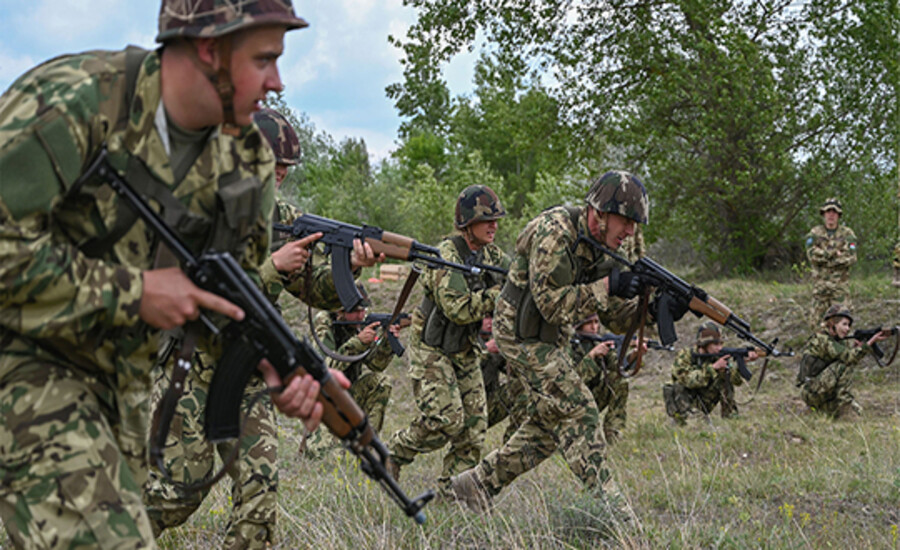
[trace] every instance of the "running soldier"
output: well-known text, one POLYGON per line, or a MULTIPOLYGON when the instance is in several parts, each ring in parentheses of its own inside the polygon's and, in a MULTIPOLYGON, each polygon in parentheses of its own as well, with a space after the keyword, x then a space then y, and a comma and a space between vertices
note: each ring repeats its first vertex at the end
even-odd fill
MULTIPOLYGON (((0 516, 15 548, 156 548, 152 528, 140 495, 148 471, 146 442, 151 369, 159 346, 159 330, 180 326, 206 309, 240 321, 244 313, 232 303, 196 287, 178 267, 158 267, 155 236, 106 183, 81 176, 105 147, 111 167, 158 206, 195 253, 209 247, 230 252, 253 279, 268 249, 274 190, 273 157, 250 119, 260 97, 282 88, 276 64, 286 31, 306 26, 287 0, 230 2, 203 0, 184 13, 185 2, 162 1, 158 50, 93 51, 55 58, 22 75, 0 99, 0 277, 4 282, 0 305, 0 478, 0 516)), ((308 376, 285 381, 288 389, 272 398, 285 413, 303 418, 311 429, 321 417, 317 382, 308 376)), ((282 383, 271 366, 265 374, 270 386, 282 383)))
MULTIPOLYGON (((467 276, 454 270, 437 269, 425 272, 421 279, 424 292, 422 304, 414 310, 408 347, 409 369, 419 414, 408 427, 393 433, 389 443, 394 473, 399 474, 400 468, 411 463, 418 454, 435 451, 450 443, 438 481, 440 490, 446 491, 453 474, 475 465, 480 458, 487 424, 486 401, 480 362, 483 353, 477 339, 483 318, 492 314, 502 280, 496 273, 485 269, 481 275, 467 276)), ((485 185, 473 185, 464 189, 457 198, 454 224, 459 233, 442 241, 438 247, 443 258, 458 263, 470 261, 506 268, 510 260, 494 242, 499 220, 507 214, 495 192, 485 185)))
POLYGON ((848 226, 839 223, 843 212, 841 202, 836 198, 828 198, 820 209, 825 224, 813 227, 806 239, 807 256, 812 270, 813 296, 813 303, 810 320, 811 326, 816 329, 825 311, 834 303, 842 303, 849 304, 849 270, 857 261, 857 241, 854 233, 848 226))
POLYGON ((512 372, 529 392, 528 419, 501 448, 492 452, 475 467, 452 478, 453 493, 475 511, 489 507, 491 499, 518 476, 536 467, 559 447, 569 465, 585 486, 600 497, 609 474, 603 464, 605 449, 597 404, 575 367, 570 346, 573 323, 596 312, 605 325, 616 332, 625 332, 636 312, 636 297, 647 283, 636 273, 619 271, 612 260, 579 236, 587 235, 615 250, 633 233, 637 223, 647 223, 649 206, 645 186, 631 173, 614 171, 605 173, 592 184, 582 208, 555 207, 541 213, 527 225, 517 239, 515 257, 494 314, 494 337, 512 372))

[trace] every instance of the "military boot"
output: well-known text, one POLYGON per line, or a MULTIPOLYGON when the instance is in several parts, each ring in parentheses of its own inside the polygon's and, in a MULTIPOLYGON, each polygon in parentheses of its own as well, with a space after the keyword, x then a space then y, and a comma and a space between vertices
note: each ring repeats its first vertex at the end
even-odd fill
POLYGON ((471 511, 479 513, 485 512, 489 510, 491 506, 491 497, 483 485, 477 478, 474 468, 462 472, 461 474, 451 477, 451 489, 456 500, 466 504, 471 511))
POLYGON ((896 287, 900 287, 900 267, 894 267, 893 272, 893 276, 892 285, 896 287))

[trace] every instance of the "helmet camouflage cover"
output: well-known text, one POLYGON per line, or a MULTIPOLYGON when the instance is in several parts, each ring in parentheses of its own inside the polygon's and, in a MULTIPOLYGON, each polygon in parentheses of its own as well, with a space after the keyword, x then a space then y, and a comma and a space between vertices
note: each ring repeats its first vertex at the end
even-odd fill
POLYGON ((476 222, 497 220, 505 216, 506 212, 495 192, 489 187, 485 185, 471 185, 463 190, 457 199, 454 224, 457 229, 462 229, 476 222))
POLYGON ((157 43, 180 37, 197 38, 201 37, 212 38, 224 35, 245 28, 264 25, 283 25, 290 29, 307 27, 309 23, 295 15, 291 0, 162 0, 159 17, 159 32, 156 38, 157 43))
POLYGON ((299 162, 301 153, 298 136, 290 123, 282 113, 272 109, 264 108, 254 114, 254 120, 271 147, 275 155, 277 163, 285 165, 295 165, 299 162))
POLYGON ((586 203, 601 212, 609 212, 621 215, 643 224, 648 224, 649 206, 649 201, 646 188, 638 178, 629 172, 621 171, 611 171, 604 174, 593 182, 586 197, 586 203))
POLYGON ((699 349, 713 343, 721 343, 722 341, 720 328, 715 323, 711 322, 707 322, 700 325, 698 329, 696 344, 699 349))
POLYGON ((851 325, 853 324, 853 318, 849 310, 841 304, 834 304, 828 308, 824 315, 823 321, 827 321, 832 318, 837 317, 844 317, 849 320, 851 325))
POLYGON ((842 205, 839 199, 834 197, 826 199, 826 200, 819 210, 820 214, 824 214, 826 212, 830 210, 835 210, 838 214, 842 214, 842 205))

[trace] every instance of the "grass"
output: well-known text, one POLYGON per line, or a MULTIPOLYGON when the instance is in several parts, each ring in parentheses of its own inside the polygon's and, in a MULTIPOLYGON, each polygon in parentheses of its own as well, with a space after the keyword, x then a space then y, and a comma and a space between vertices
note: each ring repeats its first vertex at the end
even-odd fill
MULTIPOLYGON (((559 454, 518 479, 497 498, 492 513, 480 517, 454 503, 440 502, 427 506, 428 523, 421 527, 405 517, 394 503, 359 471, 355 459, 341 450, 316 462, 298 456, 299 423, 280 417, 281 432, 278 549, 319 547, 367 549, 520 548, 825 548, 900 549, 900 360, 885 370, 868 357, 854 375, 854 394, 865 409, 861 419, 834 422, 806 410, 793 383, 799 357, 771 361, 765 380, 755 396, 756 377, 736 390, 741 414, 727 421, 715 415, 676 428, 665 415, 660 387, 668 378, 672 355, 653 351, 639 376, 632 383, 628 422, 621 441, 608 450, 608 459, 614 482, 634 516, 610 523, 601 503, 586 494, 559 454)), ((760 280, 714 280, 702 286, 750 323, 764 341, 780 336, 780 346, 799 348, 809 335, 805 319, 810 293, 807 285, 760 280)), ((220 483, 188 525, 165 533, 158 542, 163 548, 219 548, 229 509, 227 483, 220 483)), ((852 290, 858 327, 900 321, 900 294, 882 274, 853 280, 852 290)), ((393 378, 394 392, 382 435, 384 440, 415 417, 411 389, 402 360, 396 360, 387 372, 393 378)), ((401 485, 411 497, 434 485, 440 469, 440 452, 422 456, 402 471, 401 485)), ((400 288, 400 282, 369 285, 376 311, 389 311, 400 288)), ((677 325, 681 346, 691 342, 700 320, 689 315, 677 325)), ((291 300, 284 300, 286 317, 303 333, 306 311, 291 300)), ((504 428, 501 424, 488 432, 486 451, 498 445, 504 428)), ((744 345, 731 335, 726 345, 744 345)), ((751 362, 750 368, 757 374, 761 365, 751 362)), ((418 302, 415 292, 406 310, 418 302)))

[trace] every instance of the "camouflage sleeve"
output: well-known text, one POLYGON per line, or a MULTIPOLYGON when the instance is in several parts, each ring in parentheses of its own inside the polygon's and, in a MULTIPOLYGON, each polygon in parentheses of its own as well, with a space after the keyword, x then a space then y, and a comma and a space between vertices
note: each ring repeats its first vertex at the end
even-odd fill
POLYGON ((563 219, 547 216, 535 230, 528 254, 529 285, 536 305, 542 316, 551 324, 570 325, 578 319, 584 318, 593 313, 599 313, 602 318, 608 309, 608 295, 602 280, 584 284, 575 284, 576 260, 570 250, 574 240, 570 225, 563 219))
POLYGON ((365 364, 372 370, 376 372, 382 372, 390 365, 393 355, 388 339, 387 334, 382 335, 375 348, 365 359, 365 364))
POLYGON ((309 271, 305 268, 291 274, 283 278, 284 289, 298 299, 318 309, 324 309, 332 311, 340 309, 341 305, 334 282, 333 275, 328 255, 317 246, 309 258, 313 268, 309 271))
MULTIPOLYGON (((829 363, 837 361, 850 365, 857 363, 863 358, 870 348, 865 344, 858 346, 846 345, 843 341, 839 341, 823 333, 817 333, 808 343, 804 351, 805 354, 812 355, 829 363)), ((847 340, 847 342, 852 342, 852 340, 847 340)))
POLYGON ((583 349, 573 349, 573 354, 576 360, 576 364, 575 369, 580 378, 587 384, 601 373, 601 366, 592 358, 586 353, 592 348, 588 348, 585 350, 580 344, 576 346, 583 349))
POLYGON ((733 360, 728 360, 728 372, 730 376, 732 385, 735 386, 739 386, 743 384, 744 380, 739 371, 736 362, 733 360))
MULTIPOLYGON (((18 79, 0 99, 0 278, 3 282, 0 292, 0 323, 12 330, 35 337, 69 337, 104 327, 132 325, 137 322, 142 289, 141 270, 89 258, 59 236, 51 233, 49 222, 51 210, 78 177, 87 160, 95 155, 110 126, 105 118, 91 111, 98 100, 96 83, 87 78, 77 81, 66 75, 46 74, 46 69, 40 81, 33 72, 18 79), (46 103, 48 95, 35 92, 43 83, 58 77, 62 83, 49 94, 54 102, 46 103)), ((55 70, 68 73, 75 69, 59 64, 55 70)))
POLYGON ((624 430, 627 422, 627 403, 630 389, 627 380, 619 378, 609 383, 612 391, 612 396, 605 414, 603 429, 607 437, 620 435, 624 430))
MULTIPOLYGON (((435 269, 431 274, 432 294, 436 304, 448 319, 455 324, 464 325, 481 321, 485 317, 492 314, 495 304, 500 292, 499 286, 473 291, 471 291, 464 275, 458 271, 449 269, 435 269)), ((455 247, 449 239, 445 239, 438 246, 442 257, 452 262, 460 263, 464 260, 459 257, 455 247)))
MULTIPOLYGON (((325 311, 321 311, 316 314, 314 322, 314 326, 316 333, 322 345, 342 355, 355 355, 364 351, 368 348, 355 336, 336 349, 336 342, 334 334, 331 315, 325 311)), ((326 363, 329 368, 335 369, 343 372, 353 364, 351 363, 343 362, 327 356, 326 363)))
POLYGON ((691 349, 682 349, 677 355, 673 367, 672 377, 674 381, 682 385, 687 388, 694 389, 706 387, 715 378, 715 371, 707 364, 696 364, 691 360, 691 349))
POLYGON ((840 253, 835 255, 834 262, 835 266, 849 267, 853 265, 857 262, 857 239, 854 232, 849 228, 844 225, 838 249, 840 253))
POLYGON ((827 247, 827 240, 824 236, 818 235, 814 229, 808 234, 806 242, 807 254, 808 260, 813 264, 818 266, 828 263, 831 259, 831 254, 827 247))

